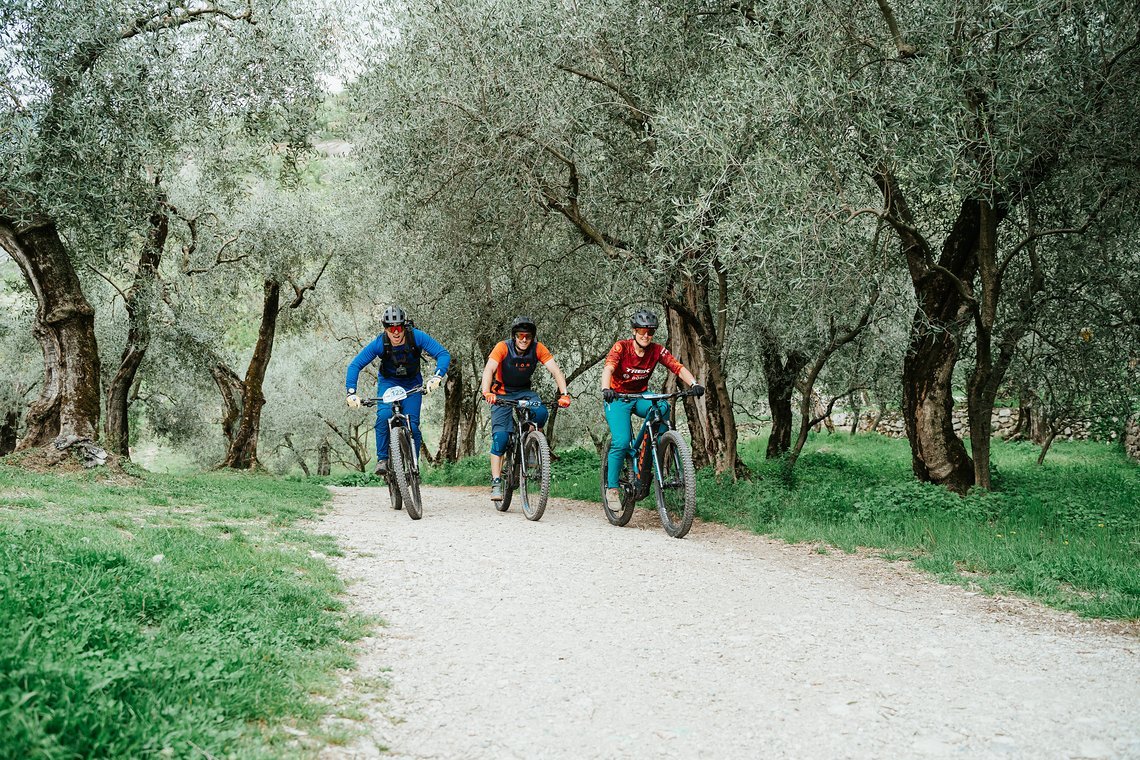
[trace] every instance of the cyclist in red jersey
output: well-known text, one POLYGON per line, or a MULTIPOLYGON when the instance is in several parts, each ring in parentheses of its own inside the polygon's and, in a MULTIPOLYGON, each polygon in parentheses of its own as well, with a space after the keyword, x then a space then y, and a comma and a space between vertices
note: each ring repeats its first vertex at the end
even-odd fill
MULTIPOLYGON (((665 347, 653 341, 653 335, 658 326, 658 318, 652 311, 640 310, 633 315, 630 322, 634 337, 616 342, 607 355, 601 379, 605 415, 611 434, 607 472, 606 497, 611 509, 618 513, 622 510, 618 478, 622 463, 632 439, 632 413, 645 418, 652 403, 645 400, 617 400, 616 395, 643 393, 647 390, 651 374, 658 364, 662 364, 688 385, 696 396, 703 395, 704 389, 688 369, 683 366, 665 347)), ((664 405, 664 412, 668 415, 668 402, 658 402, 664 405)))

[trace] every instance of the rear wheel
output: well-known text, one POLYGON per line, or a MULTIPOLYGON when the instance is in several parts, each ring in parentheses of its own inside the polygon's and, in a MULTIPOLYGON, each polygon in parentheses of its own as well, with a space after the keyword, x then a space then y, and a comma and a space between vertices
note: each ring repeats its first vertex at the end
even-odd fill
POLYGON ((634 493, 636 488, 634 484, 630 458, 625 455, 621 470, 618 477, 619 488, 622 492, 622 507, 620 511, 611 510, 606 497, 608 474, 608 460, 609 440, 608 436, 605 445, 602 449, 601 464, 601 499, 604 512, 609 522, 616 526, 623 526, 627 524, 632 516, 635 505, 634 493))
POLYGON ((691 527, 695 512, 695 476, 691 453, 687 444, 677 431, 670 430, 664 433, 659 440, 657 449, 660 468, 660 478, 654 481, 658 511, 664 530, 672 537, 683 538, 691 527))
POLYGON ((390 453, 390 465, 408 515, 415 521, 423 517, 418 475, 415 465, 415 454, 412 433, 405 427, 394 429, 390 453))
POLYGON ((520 487, 523 511, 528 520, 536 521, 542 518, 548 499, 550 487, 550 450, 545 436, 541 431, 535 430, 526 434, 523 446, 523 463, 520 487))
POLYGON ((391 473, 386 473, 385 478, 387 485, 392 509, 397 510, 402 509, 402 495, 395 481, 395 479, 391 473))
POLYGON ((504 512, 508 510, 517 484, 516 461, 516 441, 513 433, 508 440, 507 447, 503 455, 501 466, 501 476, 503 487, 503 499, 495 503, 496 508, 500 511, 504 512))

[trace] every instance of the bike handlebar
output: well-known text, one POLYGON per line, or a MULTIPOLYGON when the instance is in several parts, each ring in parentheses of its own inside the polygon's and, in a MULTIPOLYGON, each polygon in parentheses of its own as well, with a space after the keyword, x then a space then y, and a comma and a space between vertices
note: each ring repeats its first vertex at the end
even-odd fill
POLYGON ((680 391, 676 391, 672 393, 645 393, 631 394, 619 393, 615 395, 615 399, 620 400, 649 400, 654 401, 675 399, 694 395, 690 389, 680 391))
POLYGON ((504 399, 496 398, 494 405, 499 405, 518 408, 532 408, 540 406, 550 406, 550 402, 539 401, 535 401, 527 399, 504 399))
MULTIPOLYGON (((372 397, 373 398, 362 399, 360 404, 364 407, 373 407, 382 402, 382 398, 372 397)), ((418 393, 423 394, 424 386, 420 385, 406 390, 408 396, 418 393)))

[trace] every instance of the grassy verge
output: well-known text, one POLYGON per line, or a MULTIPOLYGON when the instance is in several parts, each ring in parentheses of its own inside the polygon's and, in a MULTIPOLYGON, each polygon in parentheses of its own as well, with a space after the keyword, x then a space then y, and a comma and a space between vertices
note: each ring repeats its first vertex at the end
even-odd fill
POLYGON ((0 757, 275 757, 304 754, 296 727, 314 731, 325 708, 316 697, 334 692, 333 669, 352 665, 345 643, 361 635, 364 622, 346 615, 338 598, 343 586, 321 555, 336 553, 335 541, 288 528, 296 519, 315 516, 328 495, 320 486, 261 477, 219 474, 175 477, 135 473, 136 479, 98 482, 88 473, 66 476, 38 475, 0 465, 0 757))
MULTIPOLYGON (((938 487, 913 481, 908 443, 874 435, 812 437, 790 483, 780 476, 780 463, 764 460, 764 439, 742 444, 741 456, 755 474, 752 480, 733 482, 703 470, 698 476, 698 514, 701 518, 746 528, 793 542, 817 542, 846 551, 872 547, 887 559, 907 559, 945 581, 976 587, 988 593, 1016 593, 1093 618, 1140 619, 1140 468, 1124 459, 1119 449, 1095 443, 1056 443, 1043 466, 1036 466, 1037 447, 994 441, 995 491, 975 491, 962 499, 938 487)), ((563 451, 553 469, 552 493, 562 497, 599 500, 598 460, 592 451, 563 451)), ((427 472, 428 483, 484 486, 488 484, 486 457, 476 457, 427 472)))

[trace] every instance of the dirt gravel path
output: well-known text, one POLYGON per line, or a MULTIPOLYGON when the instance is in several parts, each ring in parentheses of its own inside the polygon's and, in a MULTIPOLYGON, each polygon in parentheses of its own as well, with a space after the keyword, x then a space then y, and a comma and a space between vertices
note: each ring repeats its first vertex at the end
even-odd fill
POLYGON ((416 523, 389 508, 381 489, 335 488, 332 512, 315 527, 340 538, 346 556, 332 560, 351 582, 350 597, 355 610, 382 617, 388 624, 360 644, 360 668, 345 677, 345 691, 365 700, 364 734, 347 746, 327 748, 321 758, 886 758, 1140 758, 1140 640, 1132 630, 1082 621, 1017 600, 996 600, 929 581, 901 563, 813 551, 699 521, 685 540, 669 539, 653 514, 639 510, 628 528, 613 528, 594 504, 554 499, 541 522, 529 523, 517 509, 498 514, 480 489, 424 489, 424 518, 416 523))

